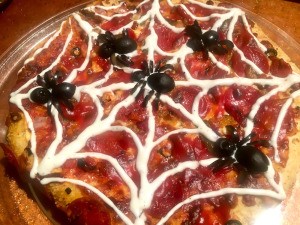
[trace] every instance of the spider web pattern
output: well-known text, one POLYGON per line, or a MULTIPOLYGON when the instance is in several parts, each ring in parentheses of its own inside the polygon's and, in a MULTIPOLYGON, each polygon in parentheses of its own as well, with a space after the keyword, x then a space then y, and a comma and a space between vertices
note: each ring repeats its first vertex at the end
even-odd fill
MULTIPOLYGON (((104 78, 90 84, 77 87, 75 97, 79 100, 81 93, 85 93, 93 100, 98 112, 95 121, 84 130, 76 139, 65 146, 57 153, 58 146, 63 140, 63 127, 56 109, 52 108, 52 115, 55 121, 56 137, 49 147, 43 159, 39 162, 36 152, 36 137, 32 119, 22 103, 23 99, 28 99, 35 87, 31 88, 27 94, 22 92, 33 84, 35 78, 31 79, 11 95, 10 101, 18 106, 23 112, 28 122, 28 126, 31 131, 31 146, 34 157, 33 167, 31 171, 31 178, 39 174, 48 177, 41 180, 42 185, 54 182, 69 182, 86 188, 93 192, 115 211, 126 225, 144 225, 146 218, 144 211, 150 207, 155 192, 167 178, 189 169, 193 170, 201 166, 207 167, 218 158, 205 159, 198 161, 188 161, 179 163, 176 167, 162 173, 151 182, 148 178, 148 162, 153 148, 161 143, 172 135, 180 133, 202 134, 213 142, 219 137, 202 119, 199 115, 199 103, 201 98, 207 94, 215 86, 229 86, 234 84, 248 86, 259 84, 275 86, 275 88, 258 98, 248 115, 245 130, 245 136, 251 133, 254 125, 253 120, 262 104, 277 93, 286 91, 293 85, 300 82, 300 75, 292 74, 285 78, 274 77, 270 73, 267 79, 251 79, 238 76, 212 80, 198 80, 192 76, 185 63, 185 58, 193 51, 184 44, 177 50, 173 52, 167 52, 158 47, 158 36, 154 28, 156 20, 175 33, 183 32, 184 28, 179 28, 172 25, 165 19, 160 10, 160 2, 156 0, 144 0, 137 8, 147 4, 152 4, 146 14, 112 32, 119 35, 123 29, 132 27, 134 23, 140 24, 148 22, 150 34, 146 37, 145 44, 140 48, 148 50, 147 59, 154 61, 155 53, 170 57, 167 64, 174 64, 178 62, 185 75, 185 80, 175 82, 177 87, 197 86, 201 89, 195 98, 190 112, 182 105, 167 95, 161 95, 161 102, 179 111, 185 118, 193 123, 195 128, 191 129, 185 128, 172 130, 155 140, 155 117, 152 104, 147 105, 146 110, 148 115, 147 122, 149 131, 143 143, 136 133, 128 127, 113 125, 118 112, 134 103, 138 91, 127 97, 121 102, 115 105, 108 116, 104 117, 104 109, 99 99, 105 93, 120 90, 128 91, 134 87, 135 83, 116 83, 106 86, 102 86, 114 72, 112 64, 104 78), (92 185, 79 180, 64 178, 51 177, 53 169, 61 167, 68 159, 80 159, 90 157, 108 161, 114 168, 129 188, 131 196, 130 209, 135 217, 134 222, 113 203, 114 202, 92 185), (93 152, 80 152, 89 138, 102 134, 107 131, 120 132, 126 132, 133 140, 137 149, 136 167, 140 176, 140 189, 134 182, 117 160, 111 156, 106 154, 93 152)), ((196 194, 175 205, 156 225, 164 224, 179 208, 196 200, 214 197, 232 193, 243 195, 248 194, 259 196, 268 196, 278 199, 283 199, 285 195, 282 185, 277 183, 274 178, 275 172, 270 160, 270 166, 265 175, 273 190, 242 188, 225 188, 214 191, 196 194)), ((265 52, 266 49, 256 38, 252 33, 244 13, 240 9, 211 6, 192 0, 188 2, 205 8, 217 10, 221 13, 214 13, 206 17, 197 17, 183 4, 174 5, 170 0, 166 3, 171 7, 178 6, 195 21, 208 21, 214 18, 216 20, 211 29, 218 30, 226 20, 230 20, 227 39, 232 41, 234 27, 240 17, 246 28, 259 47, 265 52)), ((73 70, 65 81, 70 82, 74 81, 80 71, 84 71, 89 63, 93 42, 98 37, 98 31, 104 33, 105 31, 99 27, 94 27, 82 18, 80 14, 74 13, 73 17, 88 36, 87 45, 87 53, 81 66, 73 70)), ((281 109, 271 140, 273 146, 275 150, 275 160, 279 161, 277 141, 281 125, 286 114, 294 99, 300 95, 300 91, 295 91, 290 96, 281 109)), ((137 14, 137 9, 123 13, 107 16, 97 13, 97 9, 109 11, 120 8, 123 4, 111 7, 93 6, 86 9, 107 21, 117 17, 137 14)), ((73 36, 72 29, 67 38, 62 51, 54 62, 38 75, 42 76, 58 64, 73 36)), ((260 68, 251 61, 245 57, 244 53, 235 45, 233 50, 240 55, 242 61, 246 63, 258 74, 263 74, 260 68)), ((213 53, 208 52, 208 56, 213 63, 229 74, 231 70, 228 66, 217 60, 213 53)), ((44 49, 60 34, 61 29, 45 44, 44 49)), ((132 57, 140 54, 136 51, 127 55, 132 57)), ((144 96, 151 90, 146 84, 144 96)), ((132 73, 134 69, 124 68, 125 72, 132 73)), ((70 19, 65 23, 72 23, 70 19)))

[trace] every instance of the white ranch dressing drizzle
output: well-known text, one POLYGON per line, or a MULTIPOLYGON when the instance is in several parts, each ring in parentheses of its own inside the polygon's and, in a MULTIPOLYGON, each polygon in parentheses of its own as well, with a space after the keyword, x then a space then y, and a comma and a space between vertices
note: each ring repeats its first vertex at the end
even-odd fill
MULTIPOLYGON (((97 189, 89 184, 79 180, 65 178, 49 177, 41 179, 42 185, 54 182, 70 182, 86 188, 97 195, 114 210, 127 225, 145 225, 146 218, 144 211, 150 207, 155 192, 167 178, 187 169, 195 169, 199 166, 209 166, 216 158, 207 159, 198 161, 188 161, 180 163, 173 168, 161 174, 151 183, 148 179, 148 163, 152 149, 173 134, 184 133, 201 133, 211 140, 215 140, 219 137, 206 125, 199 115, 199 101, 211 88, 220 85, 230 85, 234 84, 250 86, 259 83, 263 85, 274 85, 278 87, 257 100, 251 109, 245 130, 245 136, 253 130, 253 120, 263 102, 280 91, 285 91, 294 84, 300 82, 299 74, 291 74, 287 78, 253 79, 237 77, 212 80, 198 80, 192 77, 186 66, 184 61, 187 55, 193 52, 184 43, 177 52, 166 52, 158 47, 158 37, 154 28, 156 18, 162 24, 176 33, 182 32, 183 28, 172 27, 161 15, 159 0, 152 0, 152 7, 146 14, 141 16, 136 22, 141 23, 149 20, 150 35, 145 39, 145 45, 141 47, 148 50, 147 60, 154 60, 154 52, 173 57, 167 63, 174 63, 178 61, 186 77, 186 81, 176 81, 176 86, 197 86, 201 88, 193 103, 192 112, 188 112, 183 106, 166 95, 161 95, 161 101, 178 110, 197 127, 193 129, 180 128, 170 132, 155 140, 155 120, 151 103, 147 105, 148 123, 149 130, 144 144, 132 130, 126 127, 112 125, 116 118, 117 114, 122 107, 127 107, 134 102, 137 91, 115 106, 107 117, 103 119, 103 108, 99 99, 104 93, 119 90, 131 90, 135 83, 118 83, 103 87, 102 86, 109 78, 113 71, 112 65, 103 79, 90 84, 77 87, 76 98, 80 100, 80 93, 86 93, 92 98, 98 112, 95 121, 80 134, 77 139, 64 146, 58 154, 55 150, 62 141, 63 131, 57 110, 53 106, 51 112, 54 118, 56 130, 56 136, 46 153, 45 157, 39 162, 36 152, 36 137, 32 119, 22 104, 22 99, 28 99, 32 90, 27 95, 20 92, 33 83, 34 79, 30 80, 18 90, 11 95, 11 103, 17 105, 24 114, 31 132, 31 146, 34 158, 31 174, 33 178, 38 174, 43 175, 51 175, 52 170, 61 166, 69 159, 78 159, 90 156, 108 161, 116 170, 130 190, 131 195, 130 208, 135 217, 134 221, 130 220, 110 199, 97 189), (90 138, 103 133, 107 131, 120 131, 125 132, 131 136, 137 148, 136 167, 141 178, 141 187, 139 191, 133 180, 126 173, 117 160, 110 156, 101 153, 85 152, 79 152, 90 138)), ((246 195, 268 196, 278 199, 284 199, 285 195, 282 185, 275 182, 275 171, 270 160, 270 165, 265 176, 274 190, 242 188, 225 188, 218 190, 194 195, 175 206, 156 225, 162 225, 181 207, 198 199, 209 198, 231 193, 246 195)), ((206 21, 214 17, 220 17, 213 26, 214 31, 220 28, 225 20, 231 19, 227 36, 231 41, 236 22, 240 16, 246 28, 261 49, 266 50, 263 46, 250 31, 249 25, 243 12, 239 9, 229 9, 222 7, 208 5, 192 0, 188 1, 208 9, 216 9, 224 11, 224 14, 215 13, 207 17, 194 17, 185 5, 179 4, 188 15, 200 21, 206 21)), ((89 62, 94 40, 98 35, 92 25, 82 19, 80 15, 76 13, 72 15, 88 37, 88 45, 86 57, 80 68, 74 69, 65 81, 71 82, 78 76, 77 72, 85 70, 89 62)), ((300 95, 300 91, 292 94, 290 98, 281 109, 272 138, 272 144, 275 148, 279 131, 292 100, 300 95)), ((243 61, 252 67, 259 74, 263 73, 255 64, 246 58, 241 50, 234 46, 234 50, 239 53, 243 61)), ((210 59, 222 70, 230 72, 230 68, 218 61, 213 54, 209 53, 210 59)), ((48 69, 54 67, 60 60, 72 36, 71 31, 64 47, 57 60, 45 70, 41 74, 48 69)), ((122 4, 109 7, 99 6, 89 7, 88 10, 94 11, 97 7, 106 10, 118 9, 122 4)), ((136 10, 112 16, 102 16, 103 19, 109 20, 115 17, 126 16, 136 10)), ((59 33, 59 31, 50 39, 43 48, 47 48, 59 33)), ((113 33, 119 32, 125 27, 129 27, 134 23, 131 22, 113 33)), ((150 92, 150 87, 146 84, 145 93, 150 92)), ((150 1, 144 0, 139 6, 150 1)), ((168 0, 170 7, 175 5, 168 0)), ((37 50, 35 56, 43 50, 37 50)))

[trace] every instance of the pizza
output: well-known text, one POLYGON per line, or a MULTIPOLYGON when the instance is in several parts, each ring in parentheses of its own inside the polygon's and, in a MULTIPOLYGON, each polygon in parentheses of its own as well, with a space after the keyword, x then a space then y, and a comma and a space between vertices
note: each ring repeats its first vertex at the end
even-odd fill
POLYGON ((2 144, 6 157, 18 170, 26 182, 32 182, 35 188, 46 195, 53 207, 62 211, 73 225, 157 225, 168 224, 201 225, 239 225, 253 224, 261 210, 281 207, 280 203, 289 195, 296 181, 299 155, 298 123, 300 114, 300 77, 299 70, 288 57, 242 10, 226 3, 207 1, 144 0, 140 1, 112 2, 100 1, 72 14, 61 25, 24 63, 10 97, 10 114, 7 120, 7 143, 2 144))

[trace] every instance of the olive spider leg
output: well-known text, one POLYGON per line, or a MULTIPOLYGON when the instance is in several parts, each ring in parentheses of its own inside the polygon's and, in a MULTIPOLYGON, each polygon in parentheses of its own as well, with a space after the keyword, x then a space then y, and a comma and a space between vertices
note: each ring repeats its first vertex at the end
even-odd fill
POLYGON ((237 146, 239 146, 239 147, 244 145, 246 143, 254 136, 256 135, 253 133, 250 134, 244 138, 240 141, 238 142, 237 146))
POLYGON ((47 89, 46 84, 43 78, 39 75, 37 77, 37 83, 38 85, 44 87, 45 89, 46 87, 47 89))
POLYGON ((145 107, 147 106, 148 102, 151 98, 155 92, 153 91, 155 90, 151 90, 145 97, 143 101, 142 106, 145 107))
POLYGON ((73 105, 71 100, 66 98, 62 98, 62 100, 61 100, 65 106, 69 109, 73 110, 74 109, 74 105, 73 105))
POLYGON ((218 159, 209 165, 210 168, 212 168, 212 172, 215 173, 219 171, 219 170, 228 166, 232 165, 235 161, 232 157, 225 157, 227 158, 222 158, 218 159))
POLYGON ((160 100, 161 93, 158 93, 157 91, 156 96, 154 102, 154 107, 156 111, 158 108, 158 104, 160 100))
POLYGON ((149 68, 147 64, 146 63, 147 67, 146 65, 147 76, 149 76, 151 72, 152 74, 154 71, 154 62, 151 60, 149 64, 149 68))

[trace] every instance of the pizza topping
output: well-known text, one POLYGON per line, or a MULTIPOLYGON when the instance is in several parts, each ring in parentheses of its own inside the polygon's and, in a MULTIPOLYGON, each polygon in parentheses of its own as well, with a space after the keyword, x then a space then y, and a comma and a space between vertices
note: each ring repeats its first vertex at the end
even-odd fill
POLYGON ((277 51, 273 48, 268 48, 266 52, 264 53, 269 57, 276 57, 277 55, 277 51))
POLYGON ((73 105, 72 106, 71 100, 75 92, 76 87, 75 85, 70 83, 64 82, 58 84, 57 82, 61 74, 57 73, 51 77, 50 76, 50 72, 46 72, 43 78, 39 74, 37 77, 37 83, 43 88, 37 88, 33 90, 30 94, 30 97, 32 101, 39 104, 43 104, 47 103, 47 109, 49 114, 51 114, 51 110, 52 104, 59 111, 61 111, 60 106, 60 102, 64 103, 67 108, 72 109, 73 105))
POLYGON ((186 26, 185 31, 186 33, 190 38, 187 43, 187 46, 193 49, 193 51, 211 51, 211 52, 219 55, 223 55, 229 53, 227 52, 233 49, 233 44, 231 41, 227 40, 219 40, 219 36, 217 32, 214 30, 209 30, 203 33, 197 21, 195 20, 193 24, 194 25, 190 25, 186 26))
POLYGON ((72 190, 71 188, 67 187, 65 190, 65 191, 68 195, 71 194, 72 190))
POLYGON ((142 64, 143 70, 139 70, 132 73, 132 77, 131 77, 133 81, 137 82, 137 83, 132 90, 132 94, 133 93, 139 88, 140 88, 140 92, 136 95, 137 97, 142 94, 144 87, 145 87, 147 83, 151 89, 151 90, 146 96, 143 102, 143 106, 146 106, 148 102, 155 93, 156 93, 156 102, 158 102, 160 95, 164 93, 167 93, 174 89, 175 85, 175 83, 173 79, 169 75, 165 73, 167 70, 172 70, 173 66, 169 64, 162 65, 164 61, 160 60, 154 69, 154 65, 152 60, 151 62, 150 60, 149 67, 147 62, 145 60, 142 64))
POLYGON ((253 144, 265 144, 264 141, 257 142, 259 141, 247 143, 253 135, 251 134, 240 140, 235 128, 231 126, 227 126, 226 129, 228 133, 226 138, 219 138, 215 143, 213 149, 214 154, 221 158, 213 162, 210 166, 213 170, 213 172, 217 172, 221 169, 234 163, 235 161, 245 168, 249 173, 259 173, 266 172, 268 168, 269 162, 268 158, 259 150, 253 144))
POLYGON ((117 37, 113 35, 110 31, 106 31, 105 34, 99 34, 97 40, 100 45, 99 51, 99 55, 104 58, 108 58, 110 57, 115 53, 122 54, 126 54, 131 52, 137 49, 137 44, 130 36, 129 38, 128 31, 124 29, 121 37, 117 37))

